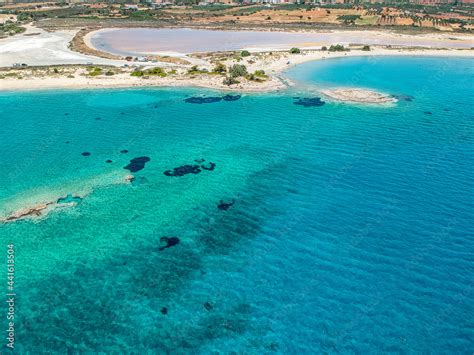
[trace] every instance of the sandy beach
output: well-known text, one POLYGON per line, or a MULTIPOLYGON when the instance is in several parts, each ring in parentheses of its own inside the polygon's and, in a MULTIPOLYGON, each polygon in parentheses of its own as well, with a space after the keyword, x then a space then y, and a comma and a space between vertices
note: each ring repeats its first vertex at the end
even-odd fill
MULTIPOLYGON (((428 56, 459 57, 474 57, 474 50, 435 50, 413 49, 389 49, 375 48, 368 52, 357 50, 353 50, 349 52, 335 52, 305 51, 300 54, 294 55, 287 53, 277 53, 261 56, 258 60, 252 59, 253 63, 246 63, 249 73, 265 67, 265 72, 270 75, 268 81, 258 82, 253 82, 243 79, 237 85, 227 86, 222 83, 222 77, 208 74, 190 76, 185 74, 185 70, 180 74, 163 77, 155 77, 143 78, 130 76, 130 71, 109 77, 105 76, 92 77, 85 75, 86 71, 83 67, 78 67, 72 76, 50 75, 44 76, 22 75, 28 73, 28 69, 18 70, 19 76, 4 76, 0 81, 0 91, 55 89, 108 88, 139 87, 151 87, 156 86, 163 87, 192 86, 222 90, 251 92, 282 90, 292 83, 286 79, 282 78, 282 72, 292 66, 311 61, 322 60, 329 60, 333 58, 364 56, 428 56)), ((229 61, 224 64, 229 64, 233 61, 229 61)))
MULTIPOLYGON (((45 77, 28 77, 20 79, 10 78, 0 79, 0 91, 33 90, 58 89, 83 89, 114 88, 137 87, 199 87, 229 91, 248 92, 274 91, 286 88, 287 86, 282 80, 277 77, 272 77, 268 80, 262 83, 249 81, 244 79, 238 84, 233 85, 230 87, 222 84, 223 78, 219 76, 211 75, 181 76, 155 77, 143 78, 133 77, 128 73, 123 73, 108 77, 101 77, 75 76, 74 78, 57 76, 45 77)), ((77 72, 83 73, 84 69, 77 69, 77 72)))

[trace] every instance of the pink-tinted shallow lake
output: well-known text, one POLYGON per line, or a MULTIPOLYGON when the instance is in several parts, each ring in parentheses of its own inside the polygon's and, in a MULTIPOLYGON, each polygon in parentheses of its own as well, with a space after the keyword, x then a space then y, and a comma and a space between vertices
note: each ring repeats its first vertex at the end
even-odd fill
POLYGON ((443 48, 447 47, 468 48, 472 47, 472 42, 441 37, 437 38, 422 36, 409 36, 371 31, 352 31, 328 33, 308 33, 245 31, 220 31, 182 28, 174 29, 126 28, 100 31, 92 36, 91 43, 96 48, 120 55, 135 55, 168 52, 185 54, 197 52, 218 51, 226 51, 258 48, 271 50, 286 49, 294 46, 301 47, 317 47, 322 45, 339 44, 367 44, 371 45, 380 44, 420 46, 443 48))

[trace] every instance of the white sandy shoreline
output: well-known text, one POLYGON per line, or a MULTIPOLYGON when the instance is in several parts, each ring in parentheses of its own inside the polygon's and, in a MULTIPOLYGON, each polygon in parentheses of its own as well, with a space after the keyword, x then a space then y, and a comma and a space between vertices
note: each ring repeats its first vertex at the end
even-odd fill
POLYGON ((392 56, 417 57, 474 58, 474 50, 457 50, 391 49, 374 48, 369 52, 358 50, 353 50, 349 52, 331 52, 309 51, 296 55, 291 55, 287 53, 282 53, 276 58, 264 59, 248 65, 249 72, 265 68, 266 73, 270 75, 270 79, 264 83, 246 82, 229 87, 222 84, 222 76, 200 75, 194 77, 170 76, 164 78, 158 77, 151 77, 147 79, 132 77, 127 73, 117 75, 110 77, 95 77, 75 76, 74 78, 62 77, 25 78, 21 79, 7 77, 0 80, 0 91, 14 91, 56 89, 78 89, 144 87, 198 87, 228 91, 249 92, 265 92, 285 89, 287 86, 283 81, 291 83, 288 79, 282 80, 278 77, 286 70, 296 65, 311 61, 326 60, 335 58, 392 56))

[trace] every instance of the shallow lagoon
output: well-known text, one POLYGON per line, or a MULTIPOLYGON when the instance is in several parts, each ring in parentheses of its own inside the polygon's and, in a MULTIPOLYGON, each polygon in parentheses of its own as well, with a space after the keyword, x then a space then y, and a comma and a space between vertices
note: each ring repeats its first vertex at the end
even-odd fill
POLYGON ((227 352, 249 353, 392 352, 467 352, 474 346, 472 275, 474 251, 472 194, 474 183, 471 168, 474 162, 472 60, 451 58, 449 68, 442 59, 386 58, 375 61, 351 58, 303 65, 288 74, 305 85, 300 95, 294 92, 243 96, 234 102, 221 101, 210 104, 187 104, 185 98, 221 93, 191 89, 152 89, 0 93, 0 167, 0 203, 2 211, 42 196, 56 197, 88 191, 79 204, 52 212, 46 219, 0 225, 0 239, 4 245, 13 242, 16 250, 17 351, 142 351, 194 353, 227 352), (337 104, 307 107, 293 104, 313 82, 332 82, 338 85, 356 85, 414 98, 389 107, 337 104), (177 167, 215 162, 215 170, 170 177, 162 173, 177 167), (136 157, 150 157, 132 184, 123 184, 127 164, 136 157), (179 243, 161 250, 164 237, 179 237, 179 243), (218 208, 224 202, 235 202, 227 209, 218 208))
POLYGON ((119 55, 139 55, 157 53, 172 53, 185 54, 198 52, 227 51, 258 48, 269 50, 287 49, 293 47, 319 47, 323 45, 340 44, 346 45, 353 44, 364 44, 371 45, 380 44, 422 46, 438 48, 469 48, 473 45, 467 42, 444 39, 434 40, 429 38, 408 36, 374 32, 357 32, 352 31, 319 33, 251 31, 225 31, 181 28, 169 29, 135 28, 122 28, 120 29, 106 29, 93 34, 91 38, 92 45, 96 48, 119 55))

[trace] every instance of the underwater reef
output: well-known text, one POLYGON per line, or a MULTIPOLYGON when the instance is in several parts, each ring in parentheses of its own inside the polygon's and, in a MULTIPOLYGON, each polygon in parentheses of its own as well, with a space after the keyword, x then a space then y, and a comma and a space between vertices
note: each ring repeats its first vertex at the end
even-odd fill
POLYGON ((220 96, 210 96, 206 97, 200 96, 190 97, 185 99, 184 102, 188 103, 197 104, 201 104, 214 103, 219 102, 223 100, 228 102, 232 101, 236 101, 240 99, 242 95, 234 95, 226 94, 228 95, 220 96))
POLYGON ((175 246, 180 243, 180 239, 177 237, 164 237, 160 238, 160 240, 161 243, 165 243, 165 245, 159 248, 159 251, 163 251, 165 249, 175 246))
POLYGON ((204 165, 201 165, 201 168, 205 170, 211 171, 215 169, 216 164, 211 162, 209 162, 209 166, 208 167, 204 165))
POLYGON ((235 200, 231 200, 233 201, 227 203, 221 200, 220 201, 217 207, 220 210, 227 210, 232 206, 235 204, 235 200))
POLYGON ((186 103, 199 104, 213 103, 218 102, 222 100, 222 97, 189 97, 191 98, 187 98, 184 100, 186 103))
POLYGON ((56 203, 58 204, 67 203, 80 203, 82 200, 83 199, 79 196, 69 194, 64 197, 62 197, 58 198, 56 203))
MULTIPOLYGON (((198 174, 203 171, 201 169, 209 171, 215 170, 216 164, 212 162, 209 162, 207 167, 205 164, 199 165, 193 164, 191 165, 189 164, 177 167, 171 170, 168 170, 164 171, 164 175, 171 177, 180 177, 189 174, 198 174)), ((206 160, 202 159, 196 159, 195 162, 203 163, 206 160)))
POLYGON ((129 164, 124 167, 124 169, 126 169, 133 173, 133 172, 137 172, 143 169, 144 169, 146 163, 150 161, 150 158, 146 156, 142 156, 144 157, 139 157, 131 159, 129 164))
POLYGON ((172 170, 167 170, 163 173, 167 176, 171 176, 178 177, 183 176, 187 174, 197 174, 201 172, 200 166, 198 165, 182 165, 184 166, 177 167, 172 170))
POLYGON ((298 105, 306 107, 316 107, 323 106, 325 103, 325 101, 322 101, 321 98, 317 97, 313 97, 315 98, 296 98, 296 100, 293 104, 298 105))
POLYGON ((225 101, 236 101, 240 99, 241 97, 241 95, 232 95, 228 94, 223 96, 222 95, 222 99, 225 101))
POLYGON ((407 95, 402 94, 398 95, 392 95, 390 96, 400 101, 405 101, 410 102, 414 100, 414 97, 410 95, 407 95))

